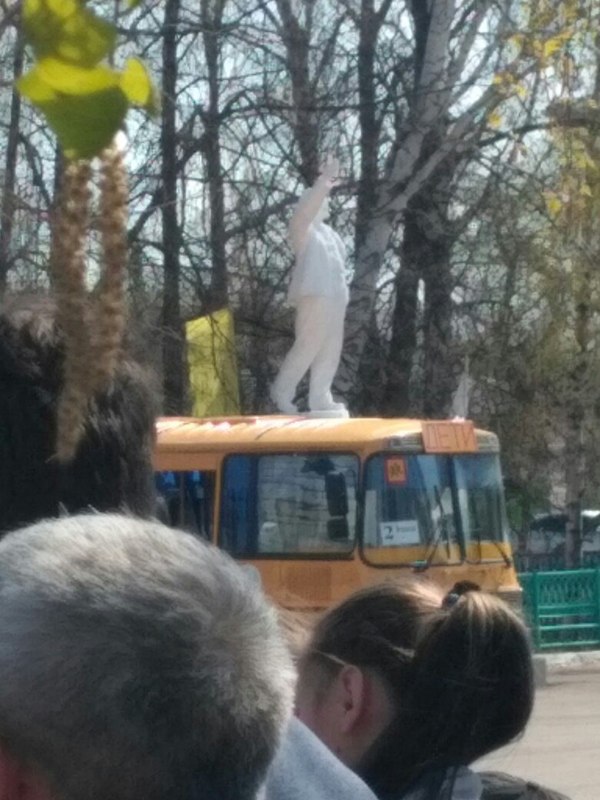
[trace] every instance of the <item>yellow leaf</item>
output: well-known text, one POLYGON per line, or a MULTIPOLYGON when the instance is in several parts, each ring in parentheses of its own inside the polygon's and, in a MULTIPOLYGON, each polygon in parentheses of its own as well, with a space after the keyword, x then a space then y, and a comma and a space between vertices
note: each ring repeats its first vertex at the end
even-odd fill
POLYGON ((587 197, 592 197, 593 195, 592 191, 590 187, 587 183, 584 183, 580 188, 580 194, 587 197))
POLYGON ((120 84, 123 91, 131 103, 138 106, 145 107, 151 98, 152 88, 150 77, 146 68, 140 60, 135 58, 131 58, 127 60, 124 70, 121 75, 120 84))
POLYGON ((487 120, 488 127, 496 129, 502 124, 502 116, 498 112, 494 111, 488 115, 487 120))
POLYGON ((21 76, 16 83, 18 90, 26 97, 34 103, 43 103, 55 100, 57 96, 56 92, 43 80, 37 67, 34 67, 31 71, 21 76))
POLYGON ((119 74, 108 67, 102 65, 91 68, 79 67, 54 58, 46 58, 39 61, 38 67, 41 79, 57 92, 70 95, 85 95, 106 90, 118 86, 119 80, 119 74))
POLYGON ((546 207, 549 214, 551 218, 556 218, 560 212, 563 204, 560 198, 553 192, 546 192, 544 196, 546 207))
POLYGON ((65 19, 77 12, 80 4, 77 0, 24 0, 22 13, 23 19, 26 23, 33 17, 39 14, 51 15, 59 17, 61 19, 65 19))
POLYGON ((515 34, 509 37, 508 42, 515 45, 519 49, 522 47, 526 37, 522 34, 515 34))
POLYGON ((543 43, 542 50, 542 54, 545 59, 551 56, 556 52, 560 50, 564 43, 563 37, 556 37, 547 40, 543 43))
POLYGON ((528 94, 528 90, 523 84, 519 83, 515 85, 515 91, 517 95, 520 99, 525 99, 528 94))

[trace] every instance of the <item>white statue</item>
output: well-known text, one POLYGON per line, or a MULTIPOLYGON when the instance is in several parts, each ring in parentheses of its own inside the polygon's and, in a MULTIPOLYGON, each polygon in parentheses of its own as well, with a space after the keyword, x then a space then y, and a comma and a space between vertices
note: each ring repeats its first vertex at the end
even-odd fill
POLYGON ((338 179, 339 163, 336 159, 328 158, 319 177, 313 186, 305 191, 297 204, 289 225, 289 238, 296 257, 288 293, 288 301, 296 307, 295 342, 286 356, 271 390, 271 398, 282 413, 298 413, 293 401, 297 385, 306 372, 310 369, 309 408, 314 413, 324 412, 336 416, 348 416, 344 404, 333 402, 331 387, 339 362, 343 343, 344 319, 349 296, 345 275, 346 250, 340 236, 325 222, 329 213, 328 195, 338 179))

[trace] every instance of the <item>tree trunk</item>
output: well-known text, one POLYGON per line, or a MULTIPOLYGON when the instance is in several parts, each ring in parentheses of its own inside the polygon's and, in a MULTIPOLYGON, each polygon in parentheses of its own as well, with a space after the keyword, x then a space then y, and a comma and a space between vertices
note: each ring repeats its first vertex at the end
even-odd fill
POLYGON ((567 569, 574 569, 580 567, 582 538, 581 521, 582 503, 585 486, 585 466, 584 417, 582 405, 577 401, 570 410, 568 416, 565 453, 566 511, 567 518, 565 542, 565 565, 567 569))
POLYGON ((281 34, 286 50, 288 70, 292 85, 292 94, 295 118, 293 124, 294 138, 299 150, 301 162, 298 168, 306 185, 311 185, 319 174, 318 129, 315 112, 316 103, 313 84, 310 79, 309 61, 310 49, 310 30, 302 27, 298 18, 294 13, 290 0, 276 0, 278 10, 282 23, 281 34))
POLYGON ((567 568, 572 569, 580 566, 582 537, 581 522, 582 503, 586 487, 586 455, 585 442, 586 403, 590 393, 590 367, 589 352, 592 336, 590 327, 592 312, 590 300, 592 296, 592 286, 590 268, 586 267, 583 271, 575 287, 575 340, 578 348, 574 358, 573 365, 568 374, 569 388, 568 399, 565 457, 566 508, 567 518, 565 548, 565 560, 567 568))
MULTIPOLYGON (((12 264, 11 251, 12 235, 16 206, 16 172, 21 102, 21 96, 14 88, 11 97, 10 118, 7 137, 4 167, 4 178, 0 203, 0 300, 5 293, 8 274, 12 264)), ((24 53, 24 41, 21 29, 19 29, 15 45, 13 61, 13 74, 15 78, 22 73, 24 53)))
MULTIPOLYGON (((422 413, 427 416, 442 417, 447 415, 451 403, 454 386, 453 364, 450 355, 453 281, 451 271, 451 255, 454 237, 448 213, 454 161, 446 160, 409 202, 404 215, 404 227, 401 254, 401 268, 395 279, 395 301, 386 393, 386 411, 399 414, 422 413), (421 277, 424 285, 423 346, 424 373, 419 402, 410 396, 410 386, 417 348, 418 286, 421 277)), ((426 146, 424 156, 428 155, 426 146)))
POLYGON ((455 127, 452 137, 448 137, 429 159, 423 162, 422 153, 426 138, 433 130, 437 130, 445 117, 450 96, 447 84, 447 61, 451 24, 454 13, 454 2, 450 1, 430 3, 428 15, 422 19, 415 16, 418 62, 415 66, 415 87, 410 116, 405 125, 398 130, 396 143, 387 175, 380 182, 367 219, 361 222, 361 233, 356 252, 356 262, 347 317, 344 352, 336 386, 352 407, 356 404, 357 378, 372 316, 380 268, 393 231, 401 218, 411 197, 419 190, 438 166, 455 148, 464 127, 471 124, 466 115, 455 127))
POLYGON ((380 131, 380 123, 377 118, 375 62, 377 41, 380 27, 374 8, 373 0, 362 0, 360 18, 358 57, 358 79, 361 167, 357 190, 357 201, 355 231, 355 248, 357 252, 363 244, 367 233, 369 219, 377 202, 378 166, 378 158, 380 131))
POLYGON ((220 48, 219 37, 221 33, 224 0, 203 0, 202 12, 203 37, 208 77, 209 99, 208 106, 204 116, 204 161, 209 190, 210 216, 210 231, 209 236, 212 266, 208 307, 204 310, 208 313, 228 305, 228 294, 224 194, 224 185, 221 158, 220 98, 219 92, 220 48))
POLYGON ((392 321, 392 330, 389 348, 387 376, 383 406, 384 413, 393 416, 408 416, 421 410, 413 407, 410 389, 417 344, 418 292, 420 274, 422 239, 419 217, 407 212, 404 228, 401 250, 401 267, 395 276, 394 285, 394 307, 392 321))
POLYGON ((455 387, 454 366, 451 354, 452 293, 454 284, 451 268, 451 257, 454 240, 452 228, 448 215, 454 164, 448 159, 435 173, 416 198, 423 238, 421 267, 425 285, 425 300, 423 324, 424 370, 423 399, 423 414, 429 417, 446 417, 449 412, 455 387))
POLYGON ((180 253, 181 235, 177 214, 176 104, 177 76, 177 29, 181 0, 166 0, 165 7, 163 39, 163 68, 162 72, 163 108, 160 142, 161 149, 162 215, 162 241, 164 264, 164 283, 161 323, 164 405, 166 413, 182 413, 184 409, 184 339, 180 308, 180 253))

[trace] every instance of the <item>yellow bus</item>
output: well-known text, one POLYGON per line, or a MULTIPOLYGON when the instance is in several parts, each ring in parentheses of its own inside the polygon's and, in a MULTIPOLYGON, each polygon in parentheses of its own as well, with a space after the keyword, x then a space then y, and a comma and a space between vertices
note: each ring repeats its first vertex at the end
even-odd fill
POLYGON ((475 428, 471 421, 358 418, 336 419, 287 416, 248 416, 210 419, 163 418, 158 421, 155 454, 156 479, 163 515, 171 524, 194 531, 258 570, 267 593, 287 609, 323 609, 360 587, 401 575, 420 572, 448 589, 458 580, 470 580, 513 601, 520 596, 508 535, 497 436, 475 428))

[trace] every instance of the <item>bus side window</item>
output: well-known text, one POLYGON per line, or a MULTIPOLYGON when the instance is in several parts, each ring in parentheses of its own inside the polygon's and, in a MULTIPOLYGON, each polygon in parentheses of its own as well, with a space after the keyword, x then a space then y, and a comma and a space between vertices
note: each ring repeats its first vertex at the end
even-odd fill
POLYGON ((196 534, 210 540, 212 536, 215 493, 215 472, 193 470, 182 472, 167 471, 156 473, 156 486, 158 494, 158 506, 157 515, 159 519, 167 524, 196 534))

